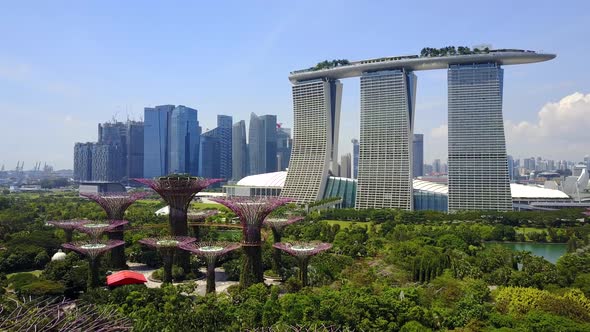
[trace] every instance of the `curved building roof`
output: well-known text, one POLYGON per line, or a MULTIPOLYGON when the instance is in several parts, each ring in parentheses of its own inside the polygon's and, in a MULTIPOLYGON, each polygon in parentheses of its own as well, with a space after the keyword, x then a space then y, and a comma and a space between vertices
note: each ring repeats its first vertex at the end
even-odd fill
POLYGON ((278 172, 266 173, 247 176, 238 181, 236 185, 240 186, 259 187, 278 187, 282 188, 284 186, 287 173, 286 171, 280 171, 278 172))
MULTIPOLYGON (((559 190, 527 185, 510 183, 512 198, 515 199, 568 199, 571 197, 559 190)), ((285 170, 279 172, 267 173, 248 176, 238 181, 236 185, 240 186, 257 187, 276 187, 283 188, 287 173, 285 170)), ((446 184, 414 179, 413 182, 413 189, 423 191, 444 195, 448 195, 448 187, 446 184)), ((344 178, 333 177, 334 179, 343 180, 344 178)), ((346 180, 357 181, 352 179, 345 179, 346 180)))
POLYGON ((350 62, 349 64, 325 69, 315 70, 310 69, 294 71, 289 76, 289 80, 294 83, 300 81, 304 81, 323 78, 337 79, 361 76, 363 72, 403 69, 414 71, 424 70, 445 69, 450 65, 482 63, 497 63, 503 65, 508 65, 523 64, 547 61, 556 57, 556 54, 538 53, 532 51, 518 50, 497 51, 493 50, 488 53, 434 57, 421 57, 416 55, 408 56, 387 57, 350 62))

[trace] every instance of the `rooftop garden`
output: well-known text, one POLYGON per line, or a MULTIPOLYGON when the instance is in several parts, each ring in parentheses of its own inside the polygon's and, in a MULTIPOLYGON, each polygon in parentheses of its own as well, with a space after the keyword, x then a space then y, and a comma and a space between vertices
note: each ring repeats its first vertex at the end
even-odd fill
POLYGON ((456 46, 448 46, 446 47, 438 48, 434 48, 426 47, 422 49, 420 53, 420 57, 437 57, 446 56, 463 55, 478 54, 482 54, 489 53, 490 49, 488 47, 482 48, 484 49, 474 48, 473 50, 468 47, 462 46, 454 47, 456 46))

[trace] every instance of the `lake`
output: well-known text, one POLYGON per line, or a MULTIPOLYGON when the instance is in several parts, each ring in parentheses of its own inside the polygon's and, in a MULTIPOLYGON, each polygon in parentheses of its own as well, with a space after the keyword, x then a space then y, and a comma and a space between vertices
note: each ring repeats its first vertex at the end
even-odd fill
POLYGON ((544 257, 548 261, 555 264, 559 258, 567 252, 567 245, 562 243, 545 243, 511 242, 489 242, 492 243, 501 245, 516 251, 530 251, 533 255, 544 257))

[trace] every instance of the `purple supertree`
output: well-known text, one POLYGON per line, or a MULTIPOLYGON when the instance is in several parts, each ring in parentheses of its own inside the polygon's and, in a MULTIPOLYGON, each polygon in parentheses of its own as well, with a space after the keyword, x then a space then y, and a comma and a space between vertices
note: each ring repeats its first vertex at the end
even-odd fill
POLYGON ((590 217, 590 208, 588 209, 586 210, 588 211, 583 212, 584 215, 588 217, 590 217))
MULTIPOLYGON (((287 226, 294 223, 299 222, 305 218, 298 216, 291 216, 287 218, 266 218, 263 224, 271 228, 273 235, 273 244, 281 242, 282 234, 283 229, 287 226)), ((280 275, 281 259, 281 250, 273 247, 273 257, 272 268, 274 272, 278 275, 280 275)))
POLYGON ((188 212, 187 216, 188 220, 188 225, 192 228, 193 232, 193 236, 195 236, 198 240, 200 237, 200 227, 206 219, 214 215, 218 214, 219 210, 201 210, 199 211, 192 211, 188 212))
POLYGON ((73 236, 73 230, 77 229, 77 227, 86 223, 91 223, 92 221, 91 220, 81 219, 74 219, 70 220, 48 221, 47 223, 64 230, 66 239, 66 242, 72 242, 73 236))
POLYGON ((205 259, 207 263, 207 280, 206 293, 215 293, 215 265, 218 258, 240 247, 240 245, 235 243, 213 242, 210 243, 204 242, 202 243, 191 243, 180 246, 180 249, 185 250, 205 259))
POLYGON ((313 256, 332 248, 332 244, 328 243, 315 243, 312 242, 308 243, 277 243, 272 246, 283 251, 297 258, 299 265, 299 277, 301 282, 304 287, 308 285, 308 278, 307 274, 309 259, 313 256))
POLYGON ((99 270, 99 261, 98 257, 104 253, 116 247, 123 245, 125 241, 117 240, 109 240, 107 241, 81 241, 63 244, 62 247, 78 252, 88 257, 90 269, 89 270, 88 287, 91 288, 98 287, 100 283, 98 272, 99 270))
POLYGON ((129 223, 125 220, 110 220, 107 222, 90 222, 81 224, 76 227, 78 231, 85 233, 89 235, 93 241, 96 241, 106 232, 112 231, 129 223))
MULTIPOLYGON (((130 193, 124 192, 115 192, 111 193, 80 193, 81 196, 91 199, 101 206, 107 214, 107 219, 112 220, 120 220, 124 219, 125 212, 128 207, 136 201, 149 195, 149 192, 134 192, 130 193)), ((115 268, 124 269, 126 266, 125 248, 123 246, 115 248, 111 252, 111 266, 115 268)), ((124 240, 123 227, 118 227, 107 233, 108 238, 112 240, 124 240)))
POLYGON ((191 237, 181 236, 167 236, 169 237, 146 238, 139 240, 139 243, 143 244, 152 248, 154 248, 160 252, 163 262, 164 266, 163 267, 164 272, 163 275, 163 282, 168 283, 172 282, 172 270, 173 260, 174 254, 179 247, 183 245, 189 244, 196 241, 196 239, 191 237))
POLYGON ((238 216, 242 226, 243 236, 243 240, 242 245, 245 256, 243 262, 242 273, 240 277, 240 285, 243 289, 253 284, 263 282, 262 248, 261 245, 261 229, 264 219, 274 210, 279 207, 292 201, 292 198, 274 197, 232 197, 230 198, 215 198, 211 200, 226 206, 238 216))

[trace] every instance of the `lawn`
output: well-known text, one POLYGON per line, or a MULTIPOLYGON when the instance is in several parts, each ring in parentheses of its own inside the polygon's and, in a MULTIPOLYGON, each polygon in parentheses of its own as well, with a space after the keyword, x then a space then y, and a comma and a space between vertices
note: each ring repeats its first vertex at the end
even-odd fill
POLYGON ((335 225, 335 224, 339 225, 341 229, 350 228, 353 224, 366 228, 370 225, 372 225, 372 222, 364 222, 352 221, 332 220, 321 220, 326 222, 331 225, 335 225))

